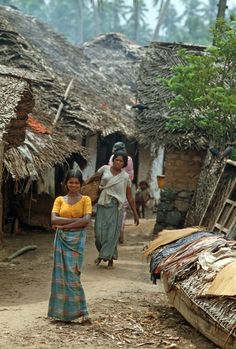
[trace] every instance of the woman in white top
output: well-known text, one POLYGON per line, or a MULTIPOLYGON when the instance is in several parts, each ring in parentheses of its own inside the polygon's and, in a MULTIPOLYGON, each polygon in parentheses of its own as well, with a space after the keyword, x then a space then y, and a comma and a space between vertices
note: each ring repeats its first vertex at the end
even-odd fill
POLYGON ((101 177, 101 186, 100 184, 101 193, 98 201, 95 222, 95 244, 99 254, 98 258, 94 261, 97 266, 103 261, 108 261, 108 267, 113 267, 113 260, 118 258, 117 247, 121 223, 122 223, 122 213, 123 206, 127 198, 134 215, 134 222, 137 226, 139 224, 139 220, 135 205, 131 191, 131 181, 128 174, 122 169, 127 166, 128 157, 125 151, 118 151, 114 154, 112 166, 106 165, 102 166, 87 182, 88 184, 94 176, 98 177, 99 173, 101 177))
MULTIPOLYGON (((120 228, 119 242, 122 243, 124 243, 124 236, 125 222, 127 213, 128 201, 126 200, 123 206, 122 221, 120 228)), ((108 165, 112 166, 113 164, 113 159, 114 153, 120 150, 121 150, 127 153, 125 144, 122 142, 116 142, 113 146, 112 150, 112 154, 109 160, 108 165)), ((129 156, 128 157, 127 166, 126 166, 123 168, 128 174, 131 181, 133 181, 134 177, 134 173, 133 162, 132 158, 129 156)))

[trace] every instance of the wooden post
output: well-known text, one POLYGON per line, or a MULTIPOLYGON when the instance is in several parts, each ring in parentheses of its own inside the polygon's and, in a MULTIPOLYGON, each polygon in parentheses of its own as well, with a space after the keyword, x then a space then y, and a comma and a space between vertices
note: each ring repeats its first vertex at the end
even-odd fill
POLYGON ((1 142, 0 147, 0 244, 2 244, 3 240, 3 200, 2 187, 3 177, 2 179, 3 173, 3 166, 4 148, 4 144, 5 143, 1 142))

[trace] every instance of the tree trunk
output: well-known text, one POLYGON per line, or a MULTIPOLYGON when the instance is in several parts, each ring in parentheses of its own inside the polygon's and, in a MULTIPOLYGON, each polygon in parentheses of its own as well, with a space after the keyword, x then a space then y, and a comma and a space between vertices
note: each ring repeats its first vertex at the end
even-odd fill
POLYGON ((83 0, 77 0, 76 5, 76 9, 78 17, 78 25, 77 29, 78 37, 76 41, 76 42, 80 43, 79 44, 84 42, 84 26, 83 5, 83 0))
MULTIPOLYGON (((225 16, 225 12, 227 8, 227 0, 220 0, 218 4, 218 9, 217 18, 215 19, 218 19, 223 18, 223 20, 225 16)), ((215 44, 215 38, 213 38, 213 47, 215 44)), ((217 22, 216 25, 217 27, 217 22)))
POLYGON ((99 34, 100 34, 100 21, 98 9, 99 5, 98 4, 99 0, 95 1, 97 0, 93 0, 91 1, 93 10, 94 26, 94 32, 95 36, 99 34))
POLYGON ((139 36, 139 1, 137 0, 133 0, 133 8, 134 14, 133 12, 134 24, 134 41, 137 42, 138 42, 139 36))
POLYGON ((3 240, 3 196, 2 192, 3 170, 3 163, 4 149, 4 145, 3 142, 0 146, 0 245, 2 244, 3 240))
POLYGON ((169 6, 170 4, 170 0, 166 0, 164 3, 164 0, 162 0, 160 7, 160 12, 158 17, 158 21, 154 32, 153 39, 154 41, 158 41, 159 39, 159 34, 161 26, 162 25, 166 14, 169 6))
POLYGON ((218 9, 217 18, 224 18, 225 16, 225 12, 227 8, 227 0, 220 0, 218 5, 218 9))

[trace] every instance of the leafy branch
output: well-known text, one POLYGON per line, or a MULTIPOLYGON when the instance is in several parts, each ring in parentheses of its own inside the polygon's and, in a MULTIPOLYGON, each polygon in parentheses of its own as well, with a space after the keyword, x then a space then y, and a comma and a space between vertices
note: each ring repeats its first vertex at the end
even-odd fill
POLYGON ((236 22, 228 23, 220 19, 213 30, 215 41, 215 46, 207 48, 201 55, 191 54, 185 50, 180 50, 179 54, 185 63, 180 65, 175 66, 172 70, 173 74, 170 78, 162 79, 165 85, 175 96, 169 102, 169 106, 171 111, 165 125, 166 129, 172 132, 195 131, 199 131, 207 137, 210 143, 224 147, 226 143, 235 141, 236 135, 236 29, 236 22))

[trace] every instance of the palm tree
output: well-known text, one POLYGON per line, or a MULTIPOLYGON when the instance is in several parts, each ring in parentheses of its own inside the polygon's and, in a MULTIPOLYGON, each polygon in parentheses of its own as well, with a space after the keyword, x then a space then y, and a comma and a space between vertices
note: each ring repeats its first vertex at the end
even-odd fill
POLYGON ((100 25, 100 21, 99 12, 100 2, 102 2, 102 0, 91 0, 91 3, 93 11, 93 18, 94 30, 94 34, 95 36, 99 34, 101 32, 100 25))
POLYGON ((207 21, 210 26, 215 22, 217 14, 217 5, 215 0, 208 0, 208 3, 204 3, 202 8, 203 18, 207 21))
POLYGON ((147 8, 144 0, 133 0, 133 7, 129 9, 131 10, 131 15, 126 24, 124 27, 127 31, 127 33, 130 32, 129 28, 132 27, 132 33, 130 33, 130 38, 136 42, 139 42, 140 32, 142 29, 144 25, 146 25, 145 17, 146 17, 147 8))
POLYGON ((209 44, 210 40, 209 36, 209 32, 207 24, 204 19, 203 14, 203 10, 202 6, 203 2, 200 0, 180 0, 185 4, 185 9, 183 13, 180 18, 184 21, 184 25, 182 35, 182 41, 198 44, 209 44))
POLYGON ((114 1, 108 3, 109 7, 108 10, 107 17, 109 16, 107 23, 108 24, 110 25, 109 31, 112 31, 117 32, 121 31, 121 22, 122 18, 124 21, 126 18, 126 17, 128 6, 126 5, 124 0, 112 0, 114 1))
POLYGON ((167 10, 163 20, 162 27, 162 33, 160 36, 161 40, 171 42, 180 42, 181 40, 181 34, 182 30, 180 21, 180 17, 174 5, 170 4, 170 5, 167 10))
MULTIPOLYGON (((159 38, 159 34, 161 27, 163 23, 168 10, 170 4, 170 0, 165 0, 167 1, 162 0, 160 6, 159 10, 159 14, 157 23, 153 36, 153 40, 156 40, 156 42, 159 38)), ((157 0, 155 0, 154 3, 157 4, 160 2, 157 0)))
POLYGON ((74 0, 75 12, 76 18, 79 20, 76 20, 77 25, 75 27, 75 34, 76 42, 79 43, 83 43, 84 39, 84 1, 82 0, 74 0))
POLYGON ((139 0, 133 0, 133 14, 134 30, 134 39, 137 43, 138 40, 139 32, 139 0))

